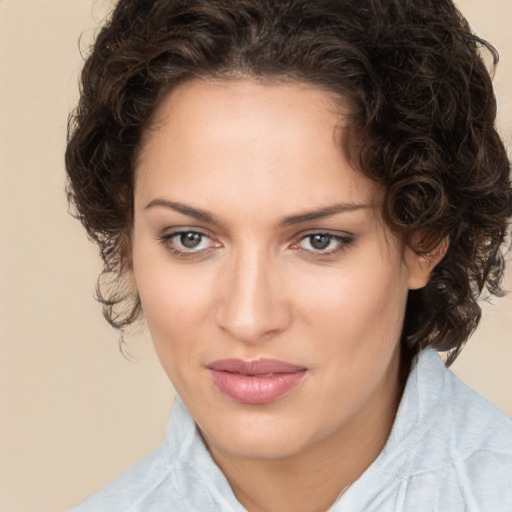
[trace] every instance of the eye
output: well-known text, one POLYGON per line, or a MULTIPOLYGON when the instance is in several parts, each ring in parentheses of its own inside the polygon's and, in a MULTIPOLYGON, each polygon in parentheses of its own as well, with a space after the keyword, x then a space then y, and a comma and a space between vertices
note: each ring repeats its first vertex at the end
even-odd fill
POLYGON ((312 253, 327 255, 334 254, 342 250, 352 243, 353 239, 347 236, 336 235, 331 233, 311 233, 302 237, 296 245, 297 248, 312 253))
POLYGON ((315 250, 323 251, 329 248, 332 242, 335 241, 333 235, 323 234, 317 234, 313 235, 309 235, 302 241, 307 241, 311 248, 315 250))
POLYGON ((219 245, 204 233, 192 230, 181 230, 163 235, 160 239, 161 243, 169 249, 172 253, 182 255, 190 255, 204 251, 219 245))
POLYGON ((200 247, 204 237, 201 233, 193 232, 188 232, 179 234, 175 237, 181 246, 187 249, 191 250, 196 249, 200 247))

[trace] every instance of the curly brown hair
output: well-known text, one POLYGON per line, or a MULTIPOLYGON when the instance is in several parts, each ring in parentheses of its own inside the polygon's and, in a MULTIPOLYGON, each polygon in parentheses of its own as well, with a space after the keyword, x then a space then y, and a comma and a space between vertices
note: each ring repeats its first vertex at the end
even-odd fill
POLYGON ((496 104, 490 76, 480 53, 486 49, 496 66, 499 57, 494 47, 473 34, 468 23, 449 0, 212 0, 121 0, 100 32, 82 70, 80 103, 70 118, 66 160, 69 202, 90 236, 99 246, 105 267, 98 283, 98 299, 103 303, 105 317, 115 328, 124 328, 142 315, 138 294, 123 285, 123 278, 130 266, 130 238, 134 168, 141 139, 162 99, 181 82, 200 77, 292 80, 316 85, 349 101, 353 108, 352 127, 362 142, 356 154, 358 169, 387 189, 383 213, 388 226, 417 251, 426 254, 448 237, 450 246, 424 289, 410 291, 403 333, 404 344, 413 354, 427 346, 450 351, 448 364, 454 360, 477 325, 481 312, 477 300, 486 285, 491 294, 499 295, 505 265, 501 249, 512 213, 510 166, 503 144, 495 128, 496 104))

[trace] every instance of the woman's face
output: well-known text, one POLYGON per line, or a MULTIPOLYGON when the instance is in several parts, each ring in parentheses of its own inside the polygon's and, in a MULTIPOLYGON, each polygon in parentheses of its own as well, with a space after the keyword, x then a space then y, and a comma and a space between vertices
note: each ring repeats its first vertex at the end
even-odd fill
POLYGON ((212 451, 250 458, 279 458, 300 453, 317 443, 346 437, 379 422, 374 416, 389 407, 397 390, 399 343, 408 288, 423 286, 426 276, 418 259, 387 229, 380 216, 383 193, 379 186, 352 168, 341 148, 344 118, 327 93, 299 83, 268 85, 242 79, 222 82, 193 81, 174 90, 161 105, 152 128, 146 134, 136 171, 133 259, 134 278, 158 356, 174 386, 197 423, 212 451))

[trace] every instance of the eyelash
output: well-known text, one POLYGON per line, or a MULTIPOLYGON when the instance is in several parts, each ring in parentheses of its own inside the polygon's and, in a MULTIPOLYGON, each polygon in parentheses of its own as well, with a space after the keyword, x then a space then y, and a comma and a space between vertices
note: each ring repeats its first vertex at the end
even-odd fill
POLYGON ((196 250, 176 249, 178 248, 173 247, 173 240, 188 234, 199 235, 201 238, 201 243, 205 239, 211 238, 207 234, 197 230, 191 229, 181 229, 181 230, 166 234, 159 237, 159 242, 174 255, 181 259, 186 258, 196 258, 206 254, 212 247, 196 250))
POLYGON ((301 237, 300 240, 292 245, 297 250, 305 253, 309 256, 316 257, 327 257, 335 255, 348 248, 355 240, 352 236, 335 234, 328 232, 310 232, 301 237), (326 250, 314 250, 301 248, 299 245, 302 241, 309 239, 311 244, 312 239, 319 236, 320 237, 329 237, 329 244, 333 241, 338 243, 336 249, 326 250))
MULTIPOLYGON (((317 232, 310 232, 300 237, 298 241, 293 243, 290 247, 310 257, 327 257, 335 255, 349 247, 354 241, 353 236, 335 234, 328 232, 319 231, 317 232), (300 243, 308 239, 312 241, 313 237, 329 237, 329 244, 333 241, 337 242, 337 248, 326 251, 322 250, 307 249, 300 247, 300 243)), ((172 232, 159 237, 159 242, 175 256, 181 259, 187 258, 192 259, 207 255, 213 247, 208 247, 203 249, 195 250, 178 249, 173 246, 173 240, 184 235, 199 235, 201 238, 201 242, 205 239, 211 239, 206 233, 192 229, 180 229, 182 230, 172 232)))

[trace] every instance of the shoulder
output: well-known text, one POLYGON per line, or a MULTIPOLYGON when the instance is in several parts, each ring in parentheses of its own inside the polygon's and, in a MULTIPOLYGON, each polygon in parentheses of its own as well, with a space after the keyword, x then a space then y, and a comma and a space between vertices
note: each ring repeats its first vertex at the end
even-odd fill
POLYGON ((450 369, 446 368, 440 357, 435 351, 428 349, 421 354, 409 378, 403 399, 413 403, 406 404, 409 423, 421 423, 425 434, 439 436, 444 439, 443 446, 449 444, 450 449, 464 457, 483 449, 496 450, 512 455, 512 420, 487 400, 460 380, 450 369))
POLYGON ((479 510, 512 511, 512 421, 483 397, 466 385, 444 366, 438 355, 432 352, 426 353, 417 377, 423 384, 418 399, 427 404, 430 398, 424 393, 438 394, 436 401, 431 403, 428 416, 423 419, 427 425, 417 446, 411 446, 411 465, 404 475, 403 482, 404 488, 410 486, 411 495, 424 494, 424 489, 430 489, 441 507, 452 510, 479 510))
POLYGON ((422 352, 413 365, 387 444, 372 466, 347 490, 335 511, 364 510, 368 512, 400 512, 412 510, 419 512, 445 511, 456 512, 477 512, 491 510, 495 512, 512 512, 512 421, 484 398, 467 386, 445 367, 440 357, 435 351, 429 349, 422 352))
POLYGON ((442 413, 442 421, 438 422, 437 429, 439 435, 445 435, 447 440, 450 440, 450 452, 459 459, 468 461, 480 457, 484 454, 493 454, 512 463, 512 420, 486 399, 465 384, 443 365, 442 369, 446 377, 438 407, 442 413))
POLYGON ((451 384, 450 403, 445 407, 450 411, 449 420, 445 423, 451 431, 449 436, 450 444, 449 456, 460 487, 465 494, 472 497, 474 501, 488 507, 493 503, 493 510, 512 510, 512 420, 484 398, 459 380, 453 373, 449 372, 451 384))
POLYGON ((166 442, 135 464, 111 482, 80 504, 66 512, 161 512, 169 510, 176 512, 189 512, 197 509, 203 512, 216 512, 220 510, 214 502, 207 486, 195 468, 179 458, 175 461, 166 442))
POLYGON ((102 511, 117 512, 125 512, 138 510, 147 499, 156 493, 165 492, 164 487, 169 485, 174 467, 169 462, 168 451, 165 442, 148 455, 139 461, 114 480, 79 505, 69 510, 68 512, 98 512, 102 511))
POLYGON ((177 397, 169 422, 166 441, 149 454, 126 471, 113 481, 68 512, 160 512, 171 510, 175 512, 189 512, 197 510, 203 512, 237 512, 241 510, 224 477, 211 458, 198 433, 194 422, 181 401, 177 397))

